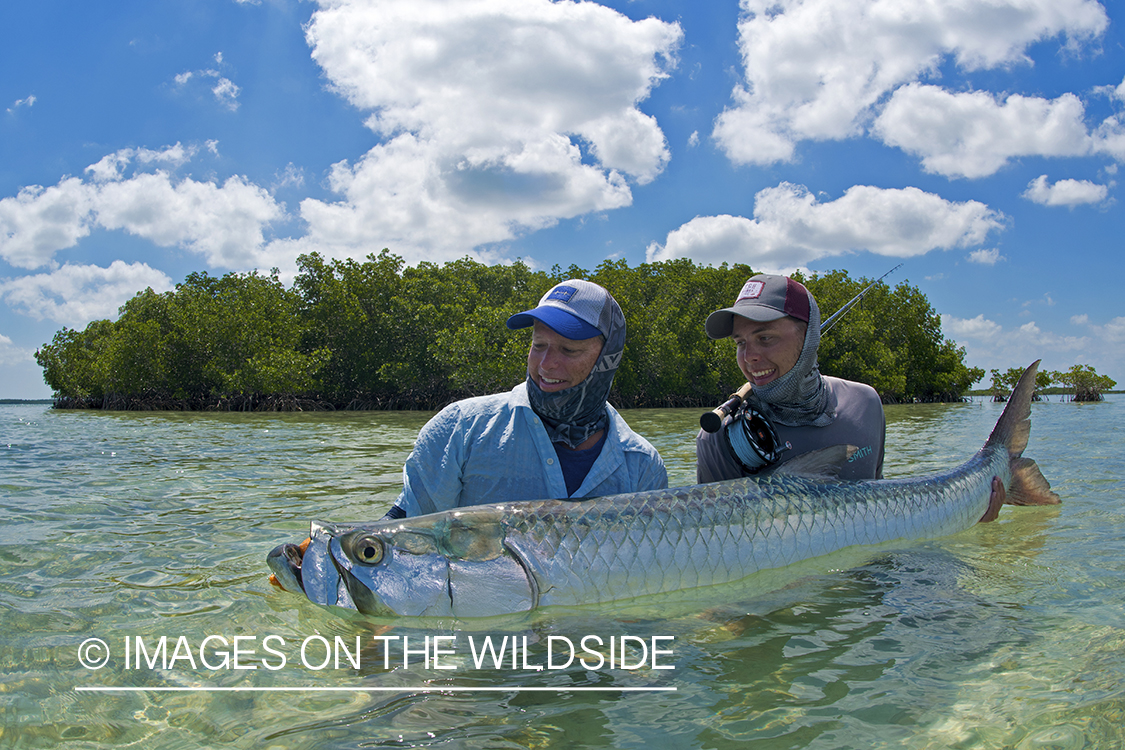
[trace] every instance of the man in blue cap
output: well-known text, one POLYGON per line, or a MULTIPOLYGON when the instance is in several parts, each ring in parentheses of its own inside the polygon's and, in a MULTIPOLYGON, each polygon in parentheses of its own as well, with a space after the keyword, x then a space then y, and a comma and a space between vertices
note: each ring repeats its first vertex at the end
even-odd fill
POLYGON ((533 327, 526 380, 508 392, 461 400, 446 407, 424 425, 404 466, 404 488, 387 517, 401 518, 478 504, 553 498, 584 498, 667 487, 667 473, 658 452, 643 438, 634 432, 606 400, 624 349, 626 328, 622 310, 607 290, 591 282, 573 279, 558 283, 542 297, 537 307, 512 316, 506 323, 511 330, 533 327))

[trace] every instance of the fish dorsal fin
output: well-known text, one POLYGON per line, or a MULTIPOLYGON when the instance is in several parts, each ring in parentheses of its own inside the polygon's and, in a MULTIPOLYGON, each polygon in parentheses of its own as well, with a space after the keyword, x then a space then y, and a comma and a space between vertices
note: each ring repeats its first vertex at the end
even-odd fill
POLYGON ((825 480, 838 478, 841 471, 848 460, 858 449, 856 446, 841 444, 804 453, 786 461, 768 473, 772 476, 790 476, 825 480))

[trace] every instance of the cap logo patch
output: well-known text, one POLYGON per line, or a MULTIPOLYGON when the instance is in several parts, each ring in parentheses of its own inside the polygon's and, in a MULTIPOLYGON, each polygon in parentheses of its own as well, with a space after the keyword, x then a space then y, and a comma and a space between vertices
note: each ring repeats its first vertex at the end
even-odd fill
POLYGON ((739 294, 736 303, 746 299, 758 299, 764 288, 764 282, 752 280, 746 282, 739 294))
POLYGON ((545 298, 548 300, 558 300, 564 303, 568 303, 577 291, 576 288, 568 286, 558 286, 545 298))

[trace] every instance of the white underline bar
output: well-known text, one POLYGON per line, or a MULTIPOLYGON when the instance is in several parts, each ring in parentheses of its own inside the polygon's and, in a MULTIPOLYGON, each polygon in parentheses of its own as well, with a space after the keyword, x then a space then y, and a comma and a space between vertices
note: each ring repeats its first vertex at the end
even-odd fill
POLYGON ((240 687, 205 686, 197 687, 176 686, 172 687, 153 687, 75 686, 75 692, 136 692, 140 693, 179 692, 388 692, 399 693, 422 692, 457 692, 462 693, 485 692, 676 692, 677 687, 547 687, 529 686, 471 687, 455 686, 367 687, 357 686, 335 687, 308 686, 240 687))

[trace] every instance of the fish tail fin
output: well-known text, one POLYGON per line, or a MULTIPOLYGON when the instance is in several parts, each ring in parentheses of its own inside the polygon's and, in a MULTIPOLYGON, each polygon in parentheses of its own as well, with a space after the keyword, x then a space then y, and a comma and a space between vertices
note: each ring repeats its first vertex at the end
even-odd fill
POLYGON ((1002 445, 1006 447, 1010 458, 1019 458, 1026 447, 1030 431, 1031 404, 1039 359, 1026 369, 1013 390, 1005 408, 987 442, 984 447, 1002 445))
POLYGON ((1031 505, 1044 505, 1057 504, 1061 502, 1059 495, 1052 491, 1049 483, 1035 462, 1029 458, 1022 457, 1011 460, 1012 480, 1005 497, 1005 504, 1026 506, 1031 505))
POLYGON ((1047 505, 1060 503, 1060 497, 1051 490, 1049 482, 1032 459, 1021 457, 1029 441, 1031 406, 1039 359, 1024 371, 1013 391, 1003 412, 985 446, 1003 446, 1007 449, 1012 478, 1005 497, 1005 504, 1022 505, 1047 505))

